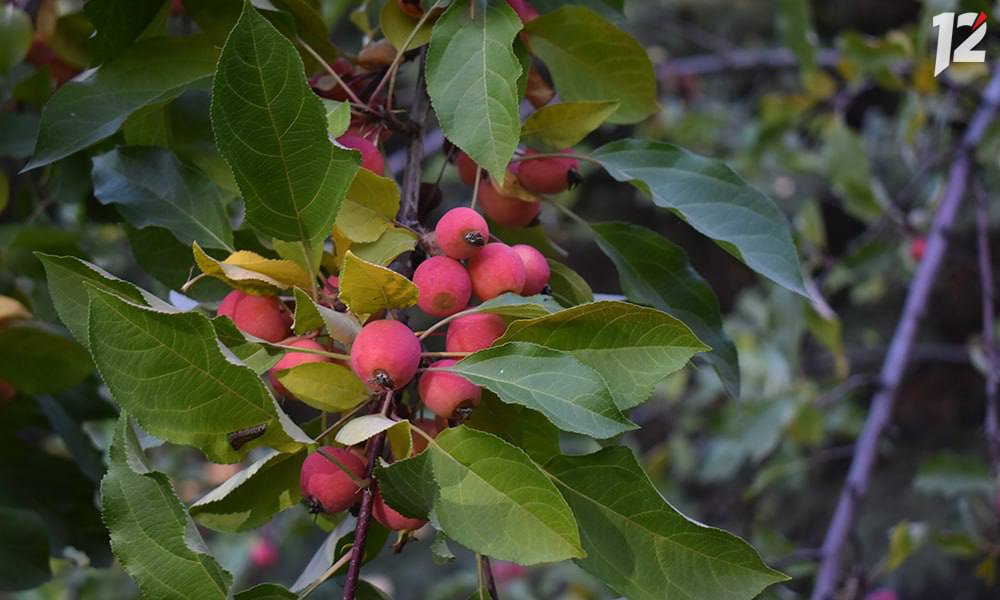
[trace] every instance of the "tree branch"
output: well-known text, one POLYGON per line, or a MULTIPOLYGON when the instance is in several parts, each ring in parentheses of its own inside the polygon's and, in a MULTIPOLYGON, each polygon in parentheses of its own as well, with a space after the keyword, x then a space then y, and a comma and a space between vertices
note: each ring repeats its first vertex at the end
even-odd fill
POLYGON ((489 557, 481 554, 480 558, 482 573, 488 591, 492 600, 499 600, 499 596, 492 571, 489 557))
MULTIPOLYGON (((357 584, 363 559, 367 534, 372 516, 372 509, 374 497, 374 485, 368 485, 363 490, 355 531, 355 535, 350 553, 350 561, 344 587, 342 600, 355 600, 357 584)), ((368 481, 372 481, 375 466, 384 449, 386 434, 384 431, 373 437, 369 447, 368 461, 365 472, 365 477, 368 481)), ((384 413, 393 396, 392 392, 386 392, 381 412, 384 413)), ((376 406, 372 414, 380 412, 376 406)))
POLYGON ((857 442, 847 478, 822 546, 822 559, 811 598, 815 600, 833 600, 840 576, 843 550, 854 524, 860 503, 866 492, 877 452, 879 439, 890 418, 900 384, 909 361, 917 330, 948 245, 947 234, 952 227, 965 194, 972 162, 972 152, 982 138, 1000 103, 1000 63, 996 63, 983 95, 982 100, 962 138, 951 166, 945 191, 931 228, 927 248, 909 288, 903 310, 879 378, 879 389, 874 398, 860 438, 857 442))
POLYGON ((998 373, 994 307, 994 281, 989 239, 988 209, 985 192, 980 185, 974 185, 976 199, 978 258, 981 282, 982 312, 982 331, 985 359, 986 357, 985 390, 986 402, 984 432, 993 469, 995 475, 1000 477, 1000 421, 998 421, 998 373))
POLYGON ((408 227, 415 228, 418 224, 418 215, 420 188, 422 171, 421 167, 424 154, 424 141, 423 136, 429 108, 429 100, 424 82, 426 55, 426 45, 420 50, 418 76, 414 93, 414 100, 410 112, 410 119, 414 126, 407 149, 406 160, 402 178, 400 206, 398 217, 399 222, 408 227))

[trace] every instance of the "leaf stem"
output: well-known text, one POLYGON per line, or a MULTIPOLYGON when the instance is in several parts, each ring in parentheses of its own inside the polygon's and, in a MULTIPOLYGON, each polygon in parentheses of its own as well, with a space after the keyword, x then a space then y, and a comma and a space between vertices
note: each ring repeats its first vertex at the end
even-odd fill
POLYGON ((347 361, 351 359, 350 355, 306 348, 287 345, 276 343, 264 342, 266 345, 277 348, 299 353, 312 354, 322 356, 336 360, 347 361))
POLYGON ((385 86, 391 78, 394 78, 394 73, 398 68, 410 44, 416 36, 418 32, 426 22, 434 9, 438 7, 440 0, 438 0, 430 7, 426 9, 406 39, 403 44, 403 48, 397 48, 397 53, 382 79, 380 81, 370 96, 370 98, 376 98, 378 94, 385 86))
POLYGON ((337 429, 349 420, 362 408, 366 405, 366 403, 362 403, 341 416, 338 420, 327 428, 315 438, 317 441, 321 441, 325 437, 337 429))
POLYGON ((367 108, 364 102, 363 103, 353 90, 350 88, 322 56, 302 39, 298 37, 297 41, 324 69, 335 81, 339 85, 343 88, 351 100, 360 107, 367 108))
POLYGON ((477 167, 474 185, 472 198, 470 204, 470 209, 475 209, 476 206, 482 178, 482 169, 477 167))
POLYGON ((332 576, 350 560, 350 553, 345 553, 342 557, 335 562, 331 566, 322 576, 305 588, 299 596, 299 600, 305 599, 308 596, 332 576))
POLYGON ((468 352, 422 352, 421 355, 422 357, 441 358, 464 358, 474 353, 468 352))
POLYGON ((569 208, 554 200, 548 199, 547 201, 565 215, 587 229, 590 229, 590 224, 584 219, 569 208))
POLYGON ((355 484, 360 488, 365 489, 371 485, 371 479, 361 479, 334 456, 330 454, 322 448, 317 449, 318 453, 336 466, 347 475, 348 475, 355 484))

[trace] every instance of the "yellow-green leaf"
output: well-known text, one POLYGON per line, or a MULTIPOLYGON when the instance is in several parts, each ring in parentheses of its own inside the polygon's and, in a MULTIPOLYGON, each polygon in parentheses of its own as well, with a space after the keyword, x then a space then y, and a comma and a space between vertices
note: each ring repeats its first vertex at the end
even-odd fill
POLYGON ((418 238, 416 234, 405 228, 395 226, 387 229, 375 242, 352 244, 349 249, 360 258, 379 265, 386 266, 402 253, 413 250, 418 238))
MULTIPOLYGON (((403 12, 395 1, 390 1, 385 3, 380 15, 380 23, 383 33, 393 46, 398 50, 402 49, 407 39, 418 23, 417 19, 403 12)), ((433 23, 427 20, 416 33, 404 51, 408 51, 419 47, 427 43, 430 39, 433 23)))
POLYGON ((354 314, 359 316, 372 314, 382 309, 402 309, 416 304, 418 297, 418 290, 412 282, 401 275, 389 269, 362 259, 349 250, 345 257, 340 277, 340 298, 354 314))
POLYGON ((279 373, 277 377, 281 384, 299 400, 318 410, 330 412, 338 412, 352 409, 368 398, 370 392, 363 382, 349 369, 344 366, 333 363, 305 363, 279 373))
POLYGON ((399 207, 400 196, 398 187, 393 179, 379 176, 366 169, 360 169, 354 179, 338 214, 335 225, 347 237, 354 242, 375 242, 381 234, 392 226, 399 207))
POLYGON ((618 110, 620 103, 616 101, 580 101, 576 102, 563 102, 542 107, 531 115, 522 126, 521 143, 533 148, 548 150, 559 150, 574 146, 596 129, 618 110))
POLYGON ((231 287, 249 293, 267 294, 294 287, 309 288, 311 283, 310 275, 293 261, 281 259, 269 259, 249 251, 237 251, 222 261, 215 259, 205 253, 198 244, 193 243, 193 252, 195 261, 204 274, 221 280, 231 287))

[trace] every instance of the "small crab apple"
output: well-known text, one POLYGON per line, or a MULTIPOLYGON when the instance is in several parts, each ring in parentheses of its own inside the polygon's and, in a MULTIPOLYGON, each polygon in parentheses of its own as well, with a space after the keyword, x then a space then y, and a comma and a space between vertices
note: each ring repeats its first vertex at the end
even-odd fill
POLYGON ((531 223, 541 211, 541 203, 536 201, 527 201, 512 197, 503 195, 495 189, 491 182, 482 181, 478 194, 478 199, 481 206, 486 215, 499 225, 510 228, 519 228, 524 227, 531 223))
POLYGON ((343 468, 349 469, 358 480, 364 478, 365 464, 357 455, 346 449, 327 446, 320 450, 335 459, 339 465, 330 460, 319 451, 309 455, 303 463, 300 474, 300 484, 303 497, 309 506, 311 512, 320 512, 335 513, 343 511, 351 507, 359 497, 360 488, 355 481, 343 468))
POLYGON ((490 313, 475 313, 457 318, 449 324, 446 337, 446 352, 476 352, 492 345, 506 331, 506 324, 500 316, 490 313))
POLYGON ((530 4, 527 0, 507 0, 508 5, 515 11, 523 23, 526 23, 538 17, 539 13, 537 9, 530 4))
POLYGON ((518 244, 511 247, 521 260, 524 266, 526 274, 526 281, 522 291, 523 295, 533 295, 542 292, 549 282, 550 276, 550 268, 544 255, 535 248, 525 244, 518 244))
POLYGON ((526 283, 526 270, 524 264, 518 254, 511 247, 501 243, 489 243, 478 254, 470 259, 468 263, 468 270, 472 285, 472 289, 476 296, 484 301, 491 299, 505 292, 521 293, 526 283))
POLYGON ((435 256, 424 261, 416 269, 412 279, 419 292, 418 305, 423 312, 433 317, 446 317, 465 309, 471 296, 471 281, 465 268, 454 259, 443 256, 435 256))
POLYGON ((909 251, 911 257, 915 262, 919 262, 923 257, 926 251, 927 241, 925 237, 915 237, 910 243, 909 251))
POLYGON ((420 18, 424 12, 422 0, 396 0, 397 4, 403 12, 414 18, 420 18))
POLYGON ((490 235, 488 226, 484 218, 475 210, 465 207, 458 207, 448 211, 440 218, 435 228, 435 238, 438 245, 447 256, 457 260, 470 258, 479 252, 489 239, 490 235))
MULTIPOLYGON (((309 363, 315 363, 332 362, 330 358, 317 354, 302 352, 287 352, 269 371, 269 379, 273 388, 277 394, 288 397, 293 397, 277 378, 277 374, 284 370, 290 369, 299 365, 309 363)), ((304 339, 291 342, 287 345, 295 347, 321 351, 325 351, 325 348, 313 340, 309 339, 304 339)))
MULTIPOLYGON (((521 161, 520 167, 518 171, 518 179, 521 185, 529 192, 540 194, 557 194, 580 183, 579 164, 577 159, 568 156, 543 158, 521 161)), ((530 157, 541 153, 530 149, 525 154, 530 157)))
POLYGON ((8 382, 4 380, 0 380, 0 403, 8 402, 12 400, 16 397, 17 393, 16 389, 8 382))
MULTIPOLYGON (((481 389, 470 381, 459 375, 450 372, 428 371, 421 376, 418 388, 419 394, 424 406, 439 417, 447 419, 453 418, 479 405, 481 398, 481 389)), ((443 369, 454 365, 458 361, 451 359, 444 359, 431 364, 429 369, 443 369)))
POLYGON ((364 326, 355 339, 351 349, 351 363, 353 371, 374 391, 399 390, 413 378, 419 366, 421 349, 419 341, 411 329, 399 321, 383 319, 371 322, 364 326))
POLYGON ((406 517, 396 511, 385 503, 380 491, 376 491, 373 501, 372 508, 372 516, 382 525, 388 529, 393 531, 414 530, 421 528, 427 523, 423 520, 406 517))
POLYGON ((413 454, 418 454, 424 451, 428 445, 428 441, 424 436, 412 431, 414 428, 418 428, 432 438, 436 438, 439 433, 447 428, 447 422, 442 419, 438 418, 436 419, 420 419, 411 423, 411 440, 413 454))
POLYGON ((276 545, 272 541, 265 538, 260 538, 254 542, 250 549, 249 554, 250 561, 256 569, 267 569, 274 566, 279 561, 279 551, 276 545))
POLYGON ((362 159, 361 166, 378 175, 383 175, 385 168, 384 157, 375 144, 363 137, 351 133, 347 133, 337 138, 338 143, 345 147, 358 150, 361 154, 362 159))
MULTIPOLYGON (((455 161, 461 181, 470 186, 474 185, 477 172, 479 168, 477 164, 463 151, 458 151, 455 161)), ((481 178, 482 182, 486 180, 485 173, 481 178)))
POLYGON ((272 296, 258 296, 247 294, 235 289, 224 298, 217 310, 218 316, 228 316, 241 331, 270 342, 277 342, 290 336, 291 317, 283 308, 279 299, 272 296))

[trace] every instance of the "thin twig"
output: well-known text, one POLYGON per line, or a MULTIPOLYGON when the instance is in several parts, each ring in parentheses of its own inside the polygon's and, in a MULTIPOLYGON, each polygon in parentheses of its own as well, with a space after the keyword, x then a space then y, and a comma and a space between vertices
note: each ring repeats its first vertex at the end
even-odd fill
POLYGON ((492 571, 489 557, 480 554, 480 562, 482 575, 487 589, 492 600, 499 600, 499 597, 492 571))
MULTIPOLYGON (((360 574, 361 565, 364 558, 367 535, 372 515, 372 509, 374 497, 374 486, 369 485, 363 489, 355 531, 355 535, 350 553, 350 562, 344 585, 342 600, 355 600, 357 584, 360 574)), ((368 462, 366 467, 365 476, 367 480, 372 481, 375 467, 379 458, 383 452, 387 432, 382 431, 371 439, 368 451, 368 462)), ((381 410, 382 414, 386 414, 386 407, 392 400, 393 394, 386 393, 381 410)))
POLYGON ((429 99, 426 92, 424 74, 426 58, 426 46, 420 50, 418 77, 414 94, 414 102, 410 112, 410 120, 414 125, 407 151, 406 164, 403 172, 399 213, 396 220, 410 228, 415 228, 419 225, 418 220, 419 199, 422 170, 422 162, 424 154, 424 143, 423 136, 425 123, 429 108, 429 99))
POLYGON ((988 450, 995 475, 1000 476, 1000 422, 998 418, 997 393, 998 389, 998 373, 994 307, 994 281, 989 243, 989 217, 985 192, 978 183, 974 187, 976 200, 978 255, 981 283, 982 311, 982 329, 984 352, 986 360, 985 387, 986 400, 984 429, 988 450))
POLYGON ((852 531, 860 503, 866 492, 877 453, 880 437, 890 419, 897 393, 909 360, 917 330, 948 245, 947 233, 952 227, 965 194, 973 158, 972 154, 993 119, 1000 100, 1000 62, 994 65, 992 76, 983 93, 982 100, 962 138, 951 166, 945 191, 931 228, 927 248, 909 288, 903 309, 879 378, 879 391, 875 394, 861 435, 857 442, 847 478, 822 546, 822 559, 811 598, 815 600, 833 600, 840 579, 843 549, 852 531))
POLYGON ((332 564, 330 568, 319 578, 308 586, 299 596, 299 600, 305 599, 323 583, 326 581, 345 565, 350 558, 350 554, 345 553, 342 557, 332 564))

